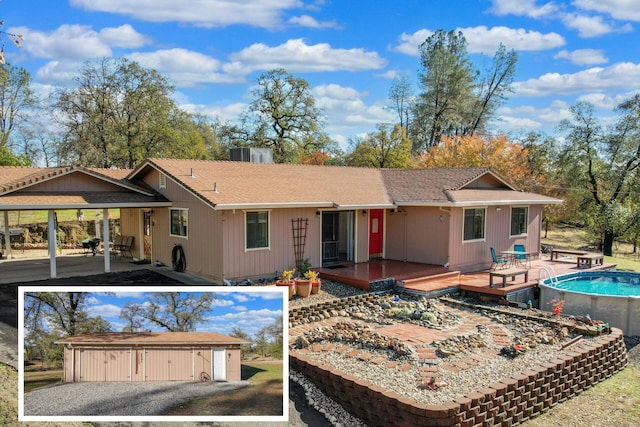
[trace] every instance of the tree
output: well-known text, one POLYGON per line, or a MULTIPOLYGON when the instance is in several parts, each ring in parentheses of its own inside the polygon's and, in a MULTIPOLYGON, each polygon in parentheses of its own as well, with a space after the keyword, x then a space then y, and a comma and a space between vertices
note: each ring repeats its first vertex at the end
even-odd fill
MULTIPOLYGON (((21 43, 24 39, 23 35, 17 34, 9 33, 0 29, 0 64, 5 64, 5 53, 4 49, 5 45, 4 40, 4 35, 7 35, 17 47, 21 47, 21 43)), ((0 21, 0 27, 4 26, 4 21, 0 21)))
POLYGON ((37 330, 44 319, 51 329, 58 331, 65 336, 74 336, 81 333, 91 331, 93 326, 98 326, 101 330, 106 326, 100 322, 96 323, 91 323, 92 318, 89 314, 86 309, 85 301, 90 294, 85 292, 25 292, 25 324, 37 330))
POLYGON ((392 82, 389 94, 389 98, 392 104, 393 108, 396 112, 398 116, 400 126, 406 129, 408 134, 409 116, 413 103, 413 94, 411 84, 407 77, 403 77, 401 78, 395 78, 392 82))
POLYGON ((396 125, 391 128, 386 124, 380 124, 377 131, 370 133, 363 139, 356 142, 352 151, 348 156, 348 163, 352 166, 382 168, 407 168, 411 160, 411 141, 407 138, 405 129, 401 125, 396 125))
POLYGON ((613 243, 616 238, 626 234, 640 226, 640 214, 637 209, 640 184, 640 95, 636 95, 619 104, 616 109, 620 116, 611 128, 605 129, 595 117, 593 105, 585 102, 579 102, 570 108, 572 117, 561 122, 560 129, 566 132, 566 142, 560 153, 557 165, 559 172, 559 186, 572 189, 570 197, 578 200, 578 215, 601 236, 603 253, 609 256, 613 255, 613 243))
POLYGON ((472 97, 474 73, 467 57, 466 40, 461 32, 438 30, 421 44, 419 48, 421 57, 422 72, 419 76, 420 87, 422 91, 418 96, 414 109, 414 122, 412 126, 414 133, 414 149, 418 151, 436 146, 443 136, 450 136, 454 129, 459 129, 462 124, 465 113, 468 109, 468 104, 472 97))
POLYGON ((201 141, 192 139, 197 133, 189 115, 177 108, 172 98, 174 88, 164 77, 154 70, 145 69, 135 62, 123 58, 116 60, 105 58, 96 62, 86 62, 80 74, 75 79, 77 87, 58 91, 55 98, 55 115, 65 131, 65 136, 59 147, 61 161, 68 164, 80 164, 84 166, 132 168, 145 158, 151 156, 192 157, 202 155, 204 147, 201 141))
POLYGON ((474 167, 488 167, 521 188, 528 188, 532 175, 528 160, 528 151, 521 144, 508 141, 505 136, 487 139, 476 136, 451 137, 444 137, 440 145, 431 149, 427 153, 417 157, 416 162, 420 167, 429 168, 474 167))
POLYGON ((250 336, 238 327, 234 325, 228 335, 232 337, 239 338, 250 343, 248 344, 241 344, 241 352, 243 357, 251 351, 252 344, 251 343, 252 341, 250 336))
POLYGON ((495 54, 491 66, 481 73, 473 68, 467 56, 467 42, 461 32, 438 30, 419 46, 422 70, 419 75, 420 91, 413 107, 412 122, 410 127, 414 151, 425 151, 439 144, 444 136, 470 136, 485 130, 487 122, 493 117, 500 104, 505 101, 514 79, 517 56, 514 51, 508 51, 501 45, 495 54))
POLYGON ((212 293, 203 293, 197 294, 189 292, 155 292, 149 299, 149 303, 145 305, 127 304, 121 312, 120 317, 126 319, 130 328, 138 328, 143 320, 172 332, 184 332, 195 331, 198 324, 204 321, 205 315, 210 313, 212 305, 217 297, 212 293))
POLYGON ((0 65, 0 149, 5 147, 10 148, 10 143, 11 137, 14 132, 20 132, 28 121, 28 113, 37 106, 37 100, 30 86, 30 75, 25 69, 11 66, 10 64, 0 65))
MULTIPOLYGON (((296 162, 301 156, 309 155, 314 152, 323 151, 329 139, 321 132, 321 111, 316 105, 307 81, 289 74, 283 69, 275 69, 259 75, 257 85, 252 92, 254 99, 250 106, 249 117, 245 121, 245 125, 240 128, 249 138, 243 140, 249 145, 273 148, 274 161, 284 163, 296 162), (248 130, 246 125, 251 126, 248 130)), ((244 139, 242 135, 238 135, 240 140, 244 139)))

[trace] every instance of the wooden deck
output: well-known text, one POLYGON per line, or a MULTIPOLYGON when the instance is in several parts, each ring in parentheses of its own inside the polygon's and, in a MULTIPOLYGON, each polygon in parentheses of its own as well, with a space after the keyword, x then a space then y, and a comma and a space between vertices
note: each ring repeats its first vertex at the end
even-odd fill
MULTIPOLYGON (((507 286, 498 285, 490 286, 489 270, 462 274, 456 271, 449 271, 448 268, 436 265, 387 260, 374 260, 369 262, 353 264, 345 264, 333 267, 318 268, 321 278, 347 284, 365 290, 371 290, 370 283, 392 278, 398 287, 408 292, 430 296, 436 296, 453 291, 460 290, 495 298, 506 298, 509 294, 526 289, 537 287, 540 274, 546 279, 546 268, 555 276, 585 270, 578 269, 575 260, 550 260, 548 255, 543 255, 543 259, 532 259, 527 281, 507 282, 507 286)), ((614 268, 615 264, 593 265, 592 270, 614 268)))

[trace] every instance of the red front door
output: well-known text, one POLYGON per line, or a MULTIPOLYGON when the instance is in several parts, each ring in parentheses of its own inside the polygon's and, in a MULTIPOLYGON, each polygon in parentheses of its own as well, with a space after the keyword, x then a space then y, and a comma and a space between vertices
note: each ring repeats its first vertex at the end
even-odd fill
POLYGON ((383 209, 371 209, 369 216, 369 229, 370 233, 369 240, 369 258, 373 258, 382 257, 383 251, 383 209))

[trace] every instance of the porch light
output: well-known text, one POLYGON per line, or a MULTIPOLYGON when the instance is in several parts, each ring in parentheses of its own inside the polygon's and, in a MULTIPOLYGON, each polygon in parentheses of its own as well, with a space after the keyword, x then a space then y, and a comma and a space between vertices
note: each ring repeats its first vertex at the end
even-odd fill
POLYGON ((319 211, 320 210, 316 211, 316 216, 319 217, 321 216, 321 212, 319 211))
POLYGON ((367 215, 367 211, 363 209, 362 211, 362 215, 365 216, 367 215))

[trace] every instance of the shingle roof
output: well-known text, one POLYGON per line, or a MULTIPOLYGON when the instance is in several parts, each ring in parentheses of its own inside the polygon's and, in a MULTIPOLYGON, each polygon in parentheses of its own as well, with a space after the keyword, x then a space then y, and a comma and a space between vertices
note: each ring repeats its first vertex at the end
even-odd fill
POLYGON ((163 172, 212 206, 226 209, 249 206, 291 207, 295 206, 334 207, 393 207, 393 202, 387 191, 379 169, 333 166, 318 166, 294 164, 254 163, 225 161, 182 160, 174 159, 150 159, 129 177, 134 177, 146 167, 153 167, 163 172))
POLYGON ((232 337, 217 333, 209 332, 136 332, 132 333, 122 332, 106 332, 101 333, 78 335, 65 338, 56 341, 56 343, 63 344, 137 344, 179 344, 183 343, 194 344, 220 344, 224 343, 239 344, 247 343, 243 339, 232 337))
POLYGON ((168 200, 147 186, 133 183, 126 179, 131 170, 126 170, 95 168, 86 168, 78 166, 45 168, 0 167, 0 206, 12 209, 44 209, 52 206, 58 209, 72 209, 84 207, 88 204, 97 207, 120 207, 169 205, 168 200), (63 187, 54 190, 50 187, 45 190, 39 191, 38 186, 47 182, 55 180, 73 174, 83 174, 80 180, 89 176, 99 179, 112 185, 111 189, 104 189, 97 191, 69 190, 63 187))

